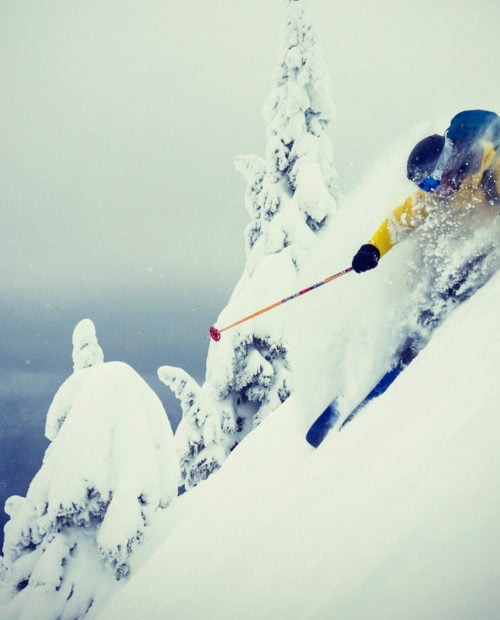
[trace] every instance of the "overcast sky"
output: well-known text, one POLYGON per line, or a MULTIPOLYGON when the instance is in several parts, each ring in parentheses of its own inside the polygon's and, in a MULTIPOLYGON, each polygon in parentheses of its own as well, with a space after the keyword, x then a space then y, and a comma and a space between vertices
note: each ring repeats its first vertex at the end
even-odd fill
MULTIPOLYGON (((243 231, 248 219, 243 205, 244 183, 232 165, 236 155, 265 152, 265 125, 261 113, 281 45, 284 17, 283 0, 38 0, 34 1, 0 0, 0 210, 1 367, 0 390, 27 392, 37 376, 46 371, 56 376, 45 399, 71 371, 71 330, 81 318, 92 318, 106 358, 124 360, 152 379, 159 364, 180 365, 202 380, 207 346, 207 329, 224 305, 244 266, 243 231)), ((347 190, 355 185, 375 160, 422 121, 448 118, 461 109, 479 107, 500 111, 500 83, 498 79, 500 4, 497 0, 379 0, 310 0, 315 25, 332 81, 332 96, 338 114, 331 131, 340 183, 347 190)), ((44 419, 47 401, 41 400, 37 415, 44 419)), ((157 383, 156 390, 164 399, 167 388, 157 383)))
MULTIPOLYGON (((108 288, 142 295, 162 290, 167 304, 176 302, 178 287, 191 292, 194 303, 197 289, 232 287, 244 264, 242 230, 247 220, 243 204, 243 181, 232 167, 238 154, 264 151, 266 129, 260 113, 278 53, 283 22, 283 0, 152 1, 108 0, 0 2, 1 147, 0 184, 2 269, 0 284, 9 296, 51 295, 70 300, 104 295, 108 288)), ((472 106, 498 107, 500 86, 495 78, 498 60, 500 3, 496 0, 462 2, 394 0, 353 4, 350 0, 310 0, 324 56, 332 76, 332 93, 338 115, 332 130, 341 182, 354 183, 374 158, 396 138, 421 120, 441 116, 472 106)))

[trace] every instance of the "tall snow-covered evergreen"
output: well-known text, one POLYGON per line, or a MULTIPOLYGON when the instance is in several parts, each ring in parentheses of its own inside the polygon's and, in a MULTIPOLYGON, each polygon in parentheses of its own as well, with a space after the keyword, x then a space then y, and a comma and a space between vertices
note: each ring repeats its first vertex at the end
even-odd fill
POLYGON ((236 162, 237 169, 242 173, 247 182, 245 203, 252 219, 246 230, 246 246, 248 257, 246 273, 251 276, 263 257, 289 248, 290 259, 299 267, 301 259, 315 242, 309 231, 317 232, 325 227, 336 209, 335 192, 335 171, 333 167, 333 147, 327 132, 333 116, 333 106, 330 96, 327 70, 320 54, 307 2, 303 0, 287 0, 286 26, 283 46, 273 82, 273 88, 264 106, 264 115, 267 122, 267 144, 264 158, 253 155, 239 157, 236 162))
MULTIPOLYGON (((319 51, 306 0, 287 0, 284 42, 270 95, 266 103, 264 113, 267 124, 267 145, 264 157, 253 155, 238 158, 235 165, 247 181, 245 204, 251 218, 245 233, 247 260, 243 274, 219 320, 220 324, 228 323, 303 286, 300 273, 336 209, 333 146, 327 133, 334 109, 329 94, 329 81, 319 51)), ((224 335, 222 341, 210 347, 205 384, 200 386, 181 369, 168 366, 159 370, 160 379, 169 386, 180 399, 183 415, 176 436, 184 485, 190 489, 218 468, 231 450, 270 412, 287 399, 293 390, 290 372, 293 354, 293 341, 284 322, 285 316, 278 312, 247 323, 224 335)))
POLYGON ((3 571, 3 590, 7 592, 8 602, 1 615, 8 618, 33 617, 46 620, 81 618, 130 572, 130 560, 156 510, 167 506, 177 494, 179 469, 171 428, 160 400, 132 368, 120 362, 102 363, 102 352, 97 342, 93 323, 87 319, 78 325, 73 334, 75 371, 58 390, 49 409, 46 424, 46 436, 51 441, 40 469, 31 482, 26 497, 10 497, 5 508, 10 519, 5 528, 3 571), (82 348, 93 353, 81 360, 82 342, 88 343, 82 348))

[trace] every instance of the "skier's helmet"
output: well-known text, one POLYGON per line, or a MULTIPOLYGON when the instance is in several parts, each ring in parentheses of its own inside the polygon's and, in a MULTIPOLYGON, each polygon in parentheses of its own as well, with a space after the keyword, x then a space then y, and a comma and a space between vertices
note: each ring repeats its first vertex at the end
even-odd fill
POLYGON ((437 133, 422 140, 414 147, 409 156, 407 163, 407 177, 426 191, 430 191, 425 187, 421 185, 426 185, 425 180, 433 178, 434 173, 445 144, 445 138, 437 133))

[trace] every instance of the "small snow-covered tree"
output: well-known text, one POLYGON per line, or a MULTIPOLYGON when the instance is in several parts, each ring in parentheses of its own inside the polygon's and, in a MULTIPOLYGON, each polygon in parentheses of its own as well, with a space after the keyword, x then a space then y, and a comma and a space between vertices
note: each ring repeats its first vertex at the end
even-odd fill
MULTIPOLYGON (((286 24, 284 42, 271 93, 266 103, 264 113, 267 124, 267 145, 264 157, 253 155, 238 158, 235 165, 247 181, 245 204, 251 218, 245 233, 247 259, 243 274, 219 319, 221 323, 229 322, 294 291, 302 285, 300 272, 336 210, 335 173, 333 166, 333 150, 328 131, 333 112, 326 69, 320 55, 306 0, 286 0, 286 24)), ((181 401, 183 417, 176 434, 177 449, 180 455, 183 483, 189 488, 218 469, 231 450, 266 416, 287 399, 293 390, 290 357, 294 339, 287 330, 285 315, 278 313, 264 315, 227 334, 208 352, 206 381, 200 386, 179 368, 163 367, 159 372, 160 379, 170 387, 181 401)))
POLYGON ((209 395, 210 386, 206 383, 200 387, 198 383, 183 370, 179 368, 165 366, 158 369, 158 376, 173 392, 180 402, 182 411, 182 420, 176 432, 176 440, 178 448, 182 481, 186 489, 192 488, 215 471, 238 442, 238 427, 233 407, 224 399, 215 399, 209 395))
MULTIPOLYGON (((7 501, 6 511, 10 519, 5 528, 4 559, 4 582, 9 588, 9 603, 1 610, 8 618, 31 617, 46 620, 81 618, 116 586, 116 582, 130 573, 133 553, 157 510, 166 507, 178 493, 179 469, 172 431, 161 402, 153 391, 130 366, 119 362, 102 363, 102 356, 89 356, 101 362, 78 369, 77 358, 74 372, 59 388, 48 411, 45 433, 50 442, 41 467, 31 483, 25 498, 15 496, 7 501)), ((92 341, 93 350, 98 350, 92 323, 88 321, 78 325, 72 342, 92 341)))

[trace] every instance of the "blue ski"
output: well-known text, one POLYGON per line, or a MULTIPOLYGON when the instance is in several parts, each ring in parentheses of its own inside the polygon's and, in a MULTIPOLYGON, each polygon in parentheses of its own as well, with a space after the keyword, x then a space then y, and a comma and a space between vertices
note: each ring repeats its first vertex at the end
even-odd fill
POLYGON ((307 432, 306 437, 307 442, 314 447, 318 447, 335 424, 339 418, 339 410, 338 412, 336 401, 333 401, 322 413, 315 421, 307 432))
POLYGON ((338 426, 340 415, 336 399, 329 405, 315 421, 310 428, 306 435, 307 442, 314 447, 318 447, 332 428, 337 425, 339 431, 347 424, 372 400, 383 394, 390 386, 404 369, 408 365, 399 362, 386 372, 372 390, 368 394, 351 412, 338 426))

